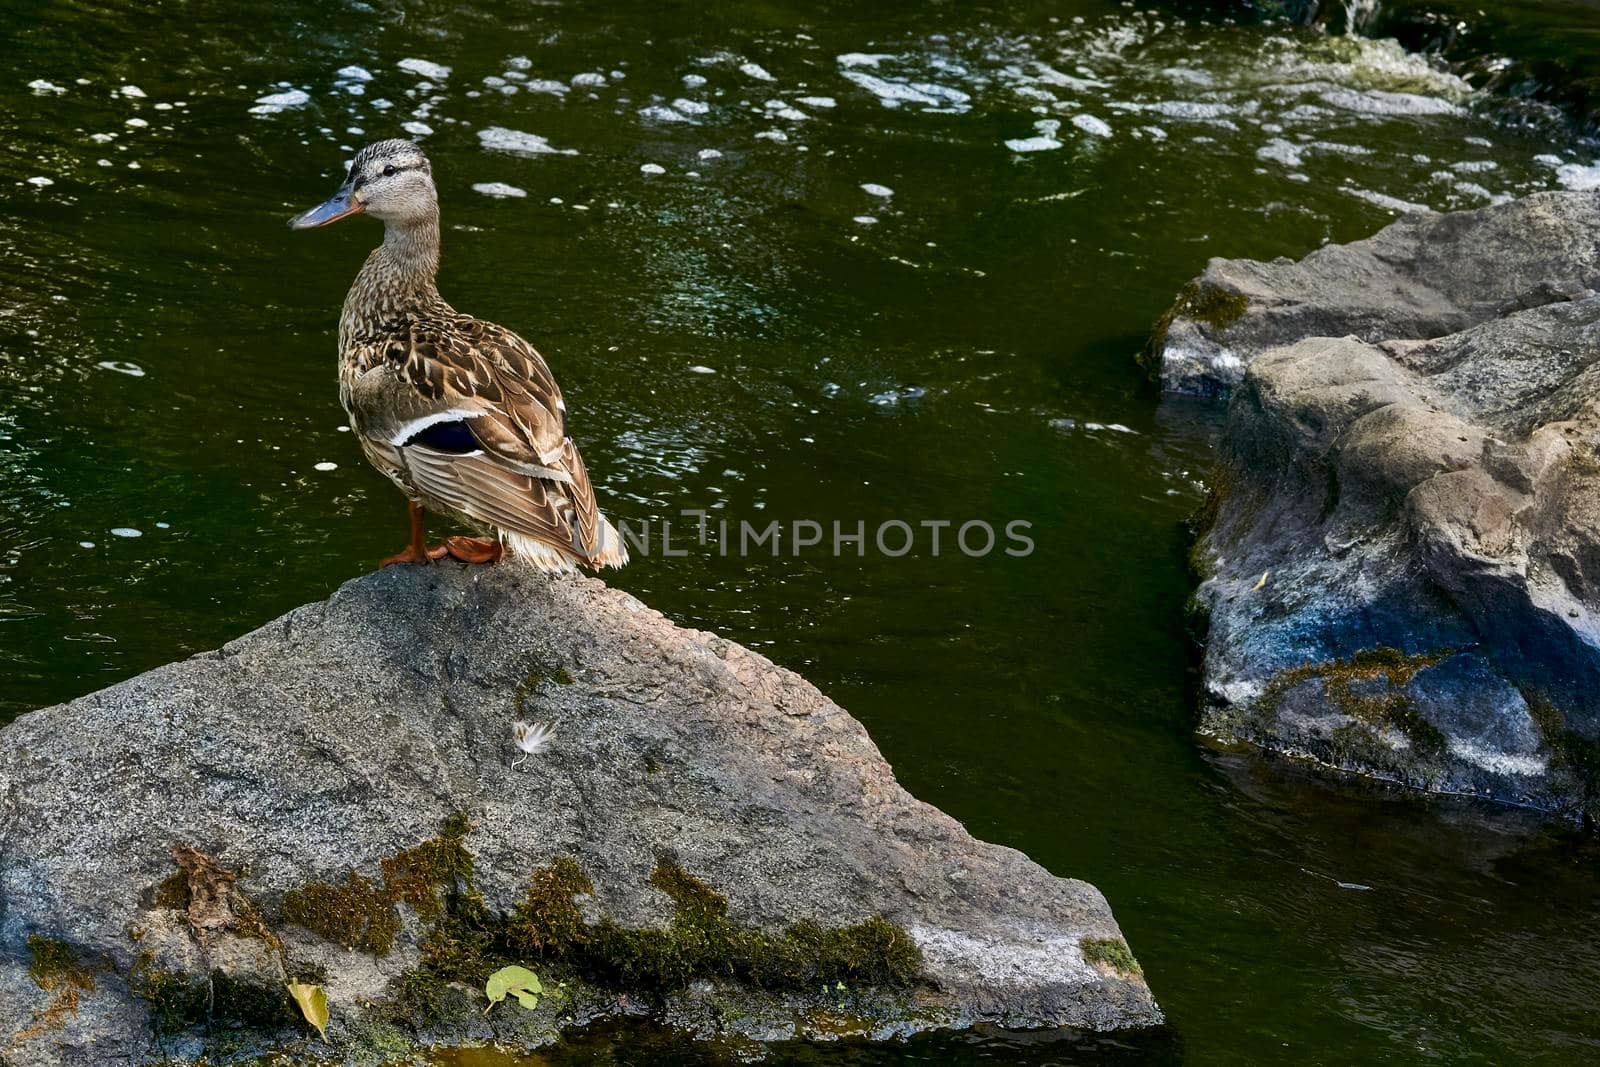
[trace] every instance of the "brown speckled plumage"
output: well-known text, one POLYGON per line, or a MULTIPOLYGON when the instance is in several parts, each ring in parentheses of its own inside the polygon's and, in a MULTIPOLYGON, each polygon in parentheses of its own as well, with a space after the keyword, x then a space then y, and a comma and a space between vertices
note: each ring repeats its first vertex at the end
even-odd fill
MULTIPOLYGON (((575 562, 591 567, 619 566, 627 560, 621 540, 599 511, 582 458, 569 434, 566 408, 553 375, 537 351, 513 331, 456 311, 440 296, 435 283, 439 262, 439 214, 428 162, 416 145, 390 140, 363 148, 334 203, 384 219, 385 242, 370 254, 345 299, 339 330, 340 397, 366 458, 426 510, 449 512, 496 533, 511 551, 547 569, 565 569, 575 562), (476 447, 448 449, 418 440, 418 434, 445 423, 476 447)), ((321 226, 328 204, 296 219, 321 226)))

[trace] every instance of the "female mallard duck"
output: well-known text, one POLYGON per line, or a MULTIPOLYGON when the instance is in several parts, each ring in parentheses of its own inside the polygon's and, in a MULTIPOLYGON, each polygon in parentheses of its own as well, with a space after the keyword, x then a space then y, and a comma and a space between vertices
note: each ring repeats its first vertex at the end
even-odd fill
POLYGON ((424 563, 447 555, 471 563, 493 562, 504 554, 525 559, 541 570, 617 567, 628 561, 624 544, 598 508, 585 465, 568 431, 567 410, 551 372, 537 351, 512 331, 458 312, 441 298, 435 284, 440 246, 438 202, 428 160, 415 143, 390 139, 366 146, 356 155, 343 185, 327 202, 289 220, 293 230, 316 228, 362 212, 385 222, 384 243, 368 256, 344 302, 339 331, 340 397, 365 457, 404 491, 410 499, 410 546, 382 563, 424 563), (452 513, 496 535, 489 538, 450 537, 434 549, 425 546, 425 510, 452 513))

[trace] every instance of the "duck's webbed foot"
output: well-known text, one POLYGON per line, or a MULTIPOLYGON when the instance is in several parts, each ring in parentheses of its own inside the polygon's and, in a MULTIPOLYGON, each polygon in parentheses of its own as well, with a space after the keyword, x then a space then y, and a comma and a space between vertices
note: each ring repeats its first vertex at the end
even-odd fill
POLYGON ((427 550, 427 554, 430 559, 440 559, 446 556, 470 564, 483 564, 496 562, 503 557, 503 545, 498 539, 452 536, 447 538, 439 545, 427 550))
POLYGON ((423 508, 414 501, 408 504, 411 533, 411 540, 405 550, 380 560, 379 567, 382 568, 397 564, 411 564, 416 565, 427 564, 433 558, 426 546, 425 537, 425 513, 423 508))

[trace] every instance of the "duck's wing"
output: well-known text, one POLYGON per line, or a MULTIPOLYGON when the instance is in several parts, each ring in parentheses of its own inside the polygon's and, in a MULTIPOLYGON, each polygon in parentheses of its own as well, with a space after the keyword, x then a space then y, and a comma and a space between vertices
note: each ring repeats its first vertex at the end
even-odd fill
POLYGON ((363 432, 396 450, 417 489, 473 519, 526 535, 588 561, 600 552, 601 517, 581 455, 568 433, 567 411, 554 377, 538 352, 512 331, 465 315, 442 323, 415 324, 405 337, 389 340, 383 362, 361 377, 352 391, 353 405, 373 414, 361 420, 363 432), (387 378, 363 390, 366 379, 387 378))

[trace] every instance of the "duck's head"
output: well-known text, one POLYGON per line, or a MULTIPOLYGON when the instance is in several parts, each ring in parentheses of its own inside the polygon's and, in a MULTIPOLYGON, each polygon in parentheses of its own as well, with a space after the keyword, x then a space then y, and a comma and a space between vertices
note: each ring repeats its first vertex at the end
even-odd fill
POLYGON ((417 145, 407 140, 392 139, 368 144, 355 157, 344 182, 336 193, 324 203, 289 220, 290 229, 300 230, 322 227, 354 214, 365 213, 382 220, 387 224, 404 227, 418 224, 437 217, 437 195, 427 158, 417 145))

